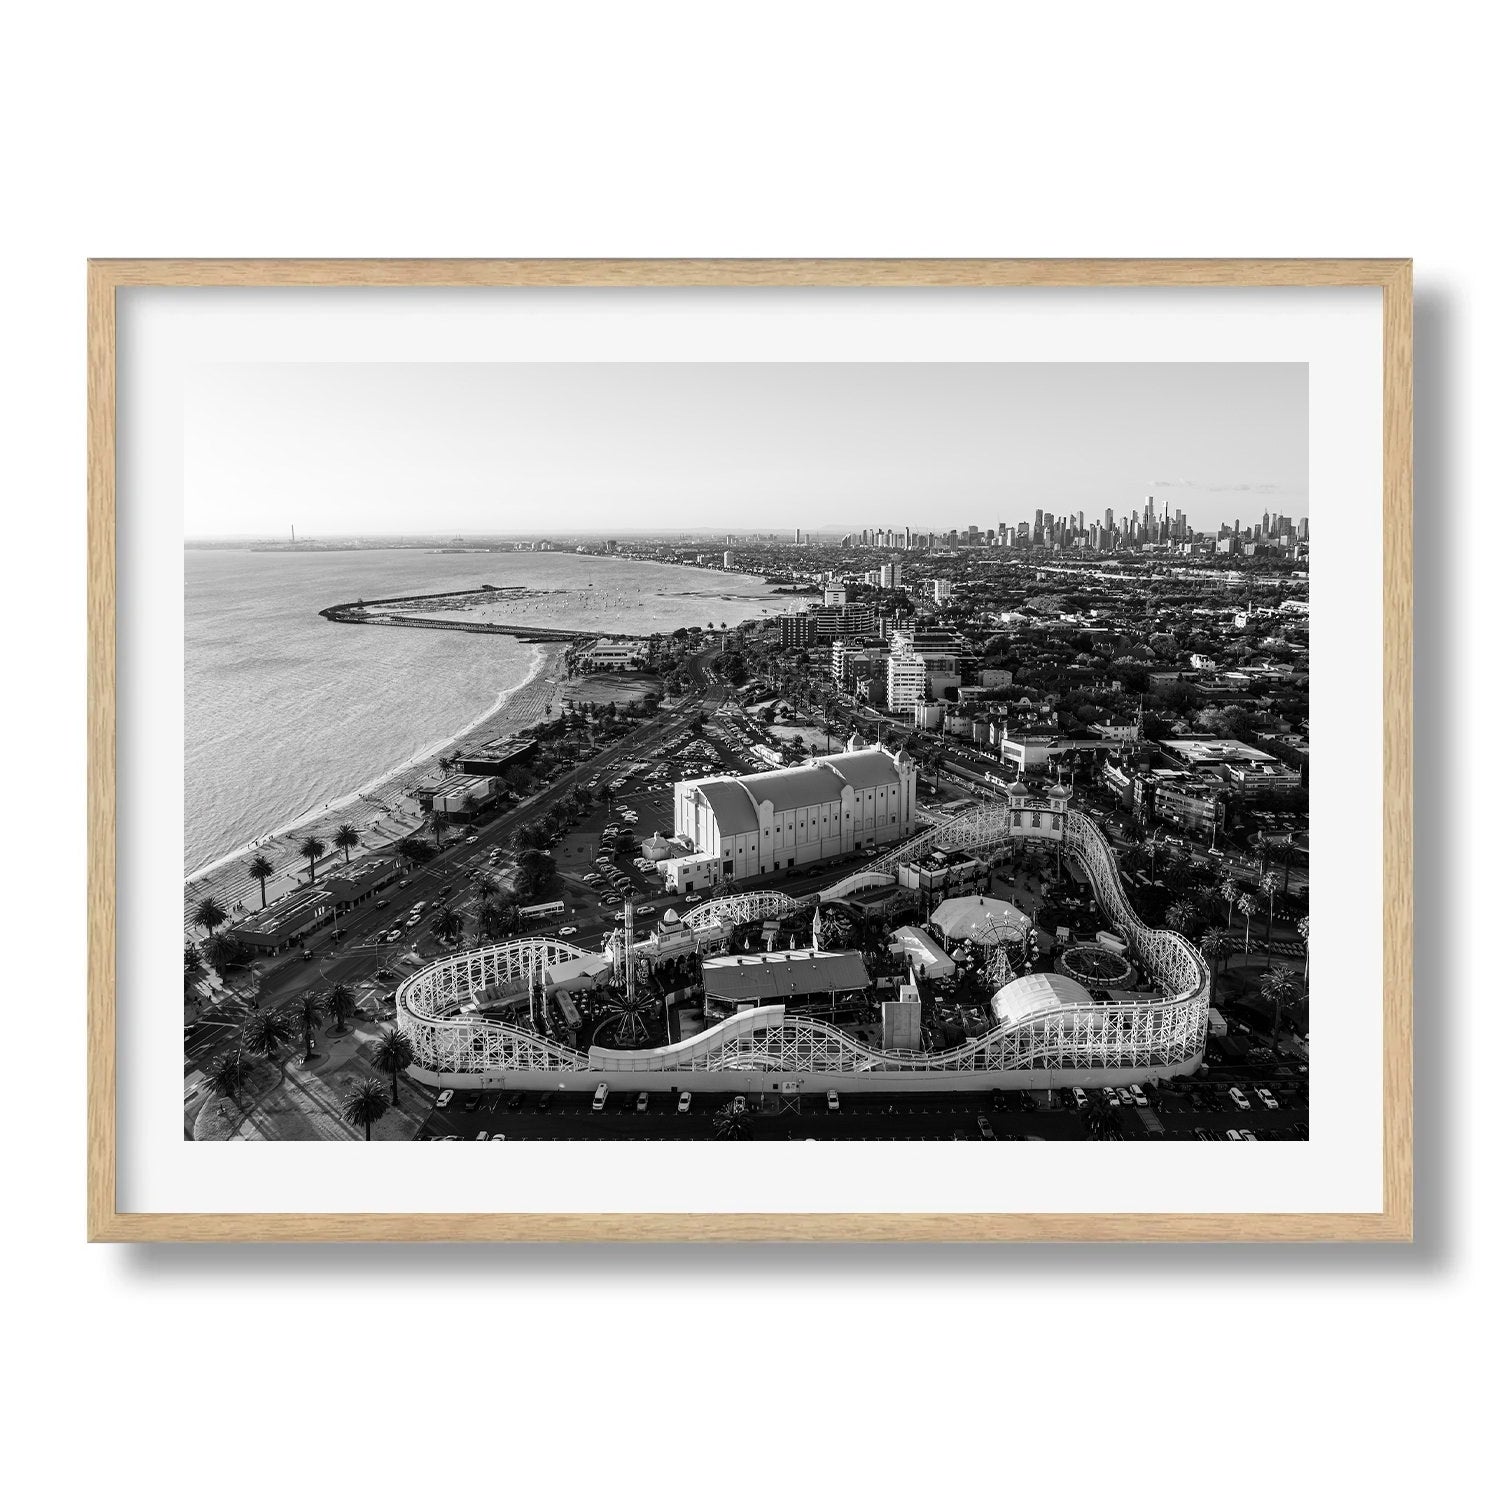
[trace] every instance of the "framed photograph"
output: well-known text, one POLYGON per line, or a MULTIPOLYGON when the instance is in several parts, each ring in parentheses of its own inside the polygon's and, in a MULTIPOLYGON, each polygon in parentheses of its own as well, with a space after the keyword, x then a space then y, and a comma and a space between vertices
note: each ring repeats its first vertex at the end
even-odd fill
POLYGON ((90 795, 88 1233, 93 1240, 1402 1240, 1412 1236, 1412 299, 1409 261, 98 261, 89 266, 90 795))

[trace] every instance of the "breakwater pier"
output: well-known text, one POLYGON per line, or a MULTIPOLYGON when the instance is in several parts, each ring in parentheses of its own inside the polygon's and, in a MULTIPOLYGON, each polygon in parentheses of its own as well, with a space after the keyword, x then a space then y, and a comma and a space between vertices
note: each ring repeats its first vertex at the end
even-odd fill
POLYGON ((476 589, 362 600, 333 605, 319 611, 320 617, 335 623, 342 623, 458 631, 470 633, 504 635, 526 642, 571 642, 595 639, 599 633, 556 628, 517 621, 441 619, 428 614, 405 613, 402 608, 432 610, 452 608, 456 613, 475 603, 503 601, 512 590, 484 586, 476 589))

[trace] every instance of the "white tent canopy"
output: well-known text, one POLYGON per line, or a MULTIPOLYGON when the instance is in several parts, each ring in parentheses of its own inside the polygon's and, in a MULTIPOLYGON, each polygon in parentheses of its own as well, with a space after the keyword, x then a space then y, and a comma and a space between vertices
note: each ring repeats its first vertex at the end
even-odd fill
POLYGON ((930 924, 940 932, 948 945, 967 940, 991 947, 1001 942, 1021 942, 1032 930, 1032 922, 1016 906, 997 898, 975 895, 944 900, 933 913, 930 924))

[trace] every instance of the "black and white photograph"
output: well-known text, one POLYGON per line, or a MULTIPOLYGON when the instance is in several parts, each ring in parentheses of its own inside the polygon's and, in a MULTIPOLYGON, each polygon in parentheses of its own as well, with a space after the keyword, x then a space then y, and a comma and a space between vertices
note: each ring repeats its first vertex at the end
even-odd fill
POLYGON ((183 395, 183 1129, 186 1142, 472 1143, 709 1141, 728 1142, 1307 1142, 1312 1081, 1309 366, 1288 361, 426 362, 205 364, 183 395))

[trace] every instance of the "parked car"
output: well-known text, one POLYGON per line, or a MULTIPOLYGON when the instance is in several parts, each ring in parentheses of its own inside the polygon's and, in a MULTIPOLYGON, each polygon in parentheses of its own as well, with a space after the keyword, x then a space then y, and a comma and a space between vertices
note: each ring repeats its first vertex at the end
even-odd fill
POLYGON ((1236 1086, 1231 1086, 1228 1091, 1230 1098, 1240 1110, 1249 1110, 1251 1106, 1249 1101, 1243 1092, 1236 1086))
POLYGON ((578 930, 576 926, 565 926, 559 929, 559 935, 564 936, 574 935, 578 930))
POLYGON ((838 1112, 840 1109, 840 1100, 837 1091, 829 1089, 826 1094, 827 1107, 830 1112, 838 1112))
POLYGON ((593 1097, 592 1108, 593 1112, 600 1112, 604 1110, 609 1093, 609 1088, 607 1084, 601 1083, 597 1088, 593 1097))
POLYGON ((444 1088, 437 1097, 435 1101, 435 1107, 438 1109, 444 1109, 450 1104, 454 1096, 454 1090, 450 1088, 444 1088))
POLYGON ((1279 1102, 1268 1088, 1259 1087, 1255 1089, 1255 1093, 1264 1106, 1268 1109, 1279 1109, 1279 1102))
POLYGON ((981 1139, 992 1140, 996 1139, 994 1131, 987 1117, 980 1114, 977 1118, 977 1124, 981 1139))
POLYGON ((643 1091, 638 1093, 635 1104, 635 1112, 645 1112, 649 1106, 649 1096, 647 1092, 643 1091))
POLYGON ((1085 1108, 1089 1105, 1087 1095, 1083 1089, 1075 1086, 1071 1091, 1075 1105, 1079 1108, 1085 1108))
POLYGON ((677 1108, 678 1114, 687 1114, 690 1110, 693 1096, 691 1091, 685 1091, 679 1097, 677 1108))

